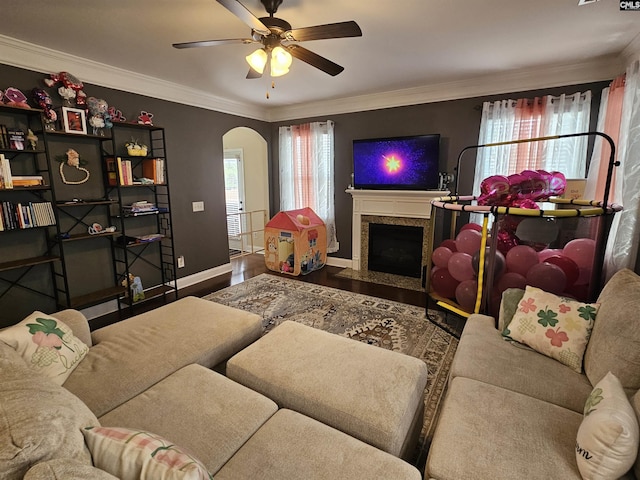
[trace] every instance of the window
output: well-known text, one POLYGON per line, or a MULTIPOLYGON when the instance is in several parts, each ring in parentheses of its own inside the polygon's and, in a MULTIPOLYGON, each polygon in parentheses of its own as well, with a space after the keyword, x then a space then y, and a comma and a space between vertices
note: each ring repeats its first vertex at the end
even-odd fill
MULTIPOLYGON (((582 93, 578 93, 556 97, 546 96, 541 98, 497 101, 484 103, 478 144, 482 145, 537 137, 589 132, 591 92, 582 93)), ((482 180, 492 175, 508 175, 528 170, 560 171, 567 178, 586 178, 587 136, 572 138, 504 145, 478 149, 474 179, 473 194, 478 196, 482 180)))
POLYGON ((283 127, 279 128, 280 146, 279 154, 280 170, 280 209, 284 211, 308 207, 312 208, 321 219, 325 222, 327 231, 327 249, 329 253, 338 251, 339 246, 336 235, 334 199, 334 125, 332 121, 326 121, 283 127))
POLYGON ((240 212, 243 212, 244 198, 244 178, 242 166, 242 149, 224 150, 224 165, 225 193, 227 220, 228 235, 236 240, 240 241, 240 235, 244 230, 241 225, 241 217, 240 212))

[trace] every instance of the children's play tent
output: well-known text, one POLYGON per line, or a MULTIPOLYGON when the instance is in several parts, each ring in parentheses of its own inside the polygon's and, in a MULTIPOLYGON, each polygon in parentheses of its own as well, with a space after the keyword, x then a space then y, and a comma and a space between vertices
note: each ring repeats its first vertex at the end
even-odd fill
POLYGON ((293 275, 306 274, 323 267, 326 261, 326 252, 327 248, 326 229, 324 222, 311 208, 303 208, 298 210, 282 211, 276 214, 265 226, 265 261, 268 269, 293 275))

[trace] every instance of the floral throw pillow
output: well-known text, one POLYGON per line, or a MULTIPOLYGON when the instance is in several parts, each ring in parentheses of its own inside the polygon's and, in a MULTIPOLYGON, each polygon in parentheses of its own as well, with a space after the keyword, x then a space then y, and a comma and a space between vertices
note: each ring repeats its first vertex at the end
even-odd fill
POLYGON ((0 340, 16 350, 26 362, 30 368, 43 374, 61 386, 79 363, 86 355, 90 348, 73 334, 71 328, 61 321, 41 312, 36 311, 19 323, 15 325, 0 331, 0 340))
POLYGON ((593 389, 585 404, 583 420, 578 430, 576 445, 576 461, 582 477, 586 480, 612 480, 620 478, 633 466, 638 450, 640 433, 637 418, 620 382, 612 373, 608 372, 605 376, 593 389))
POLYGON ((582 372, 583 357, 593 326, 599 306, 599 304, 585 304, 569 298, 561 297, 532 286, 527 286, 512 320, 504 331, 503 335, 519 342, 527 345, 540 353, 555 359, 568 366, 578 373, 582 372))
POLYGON ((158 435, 143 431, 117 427, 86 427, 83 432, 95 466, 123 480, 208 480, 213 478, 202 464, 195 458, 184 450, 158 435))

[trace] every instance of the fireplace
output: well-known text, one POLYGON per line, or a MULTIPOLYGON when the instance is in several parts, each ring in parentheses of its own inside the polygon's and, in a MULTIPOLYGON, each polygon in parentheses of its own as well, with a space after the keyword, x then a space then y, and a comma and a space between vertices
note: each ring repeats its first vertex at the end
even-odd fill
POLYGON ((430 230, 431 200, 442 196, 448 193, 443 191, 423 191, 359 190, 350 188, 345 191, 353 197, 352 240, 352 268, 356 270, 369 271, 369 224, 375 224, 394 225, 420 227, 423 233, 421 244, 421 260, 420 264, 421 274, 430 259, 430 252, 431 234, 430 230))
POLYGON ((422 265, 422 256, 424 229, 418 226, 396 225, 369 223, 368 268, 370 270, 412 277, 421 279, 422 265))

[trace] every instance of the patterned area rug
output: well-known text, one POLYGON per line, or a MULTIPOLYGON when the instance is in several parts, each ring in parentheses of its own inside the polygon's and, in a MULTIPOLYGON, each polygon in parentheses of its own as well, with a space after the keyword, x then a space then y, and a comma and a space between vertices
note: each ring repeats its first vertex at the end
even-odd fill
POLYGON ((386 273, 366 270, 354 270, 350 268, 345 268, 336 274, 336 276, 354 279, 372 283, 375 283, 418 291, 424 292, 425 290, 422 285, 421 279, 386 273))
MULTIPOLYGON (((425 419, 418 447, 413 462, 422 472, 438 407, 444 394, 449 370, 458 342, 456 338, 427 320, 423 308, 268 274, 261 274, 242 283, 220 290, 203 298, 261 315, 265 334, 284 320, 294 320, 303 324, 422 359, 427 365, 429 373, 425 394, 425 419)), ((433 310, 432 315, 442 315, 433 310)))

